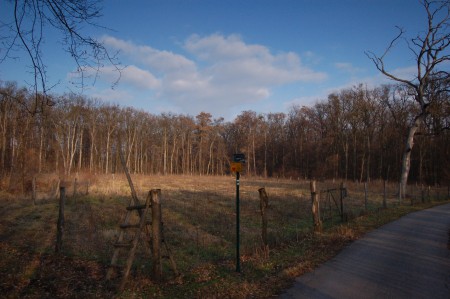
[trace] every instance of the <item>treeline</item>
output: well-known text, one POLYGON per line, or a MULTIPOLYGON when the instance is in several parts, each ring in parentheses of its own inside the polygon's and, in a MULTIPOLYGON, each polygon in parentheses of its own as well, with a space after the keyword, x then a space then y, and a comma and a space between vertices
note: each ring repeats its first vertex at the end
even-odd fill
MULTIPOLYGON (((70 94, 59 96, 44 100, 24 88, 19 88, 13 83, 0 83, 0 170, 3 177, 14 176, 28 176, 38 173, 56 173, 68 175, 78 172, 88 172, 93 174, 122 172, 119 153, 120 148, 131 173, 148 174, 186 174, 219 175, 229 173, 229 164, 233 153, 243 152, 247 159, 245 170, 248 175, 302 178, 334 178, 362 181, 377 179, 399 180, 402 155, 408 126, 414 117, 415 107, 406 88, 397 86, 384 86, 372 89, 361 85, 334 93, 311 107, 293 106, 288 113, 270 113, 258 114, 253 111, 244 111, 231 122, 213 118, 211 114, 203 112, 196 116, 166 113, 156 115, 132 108, 109 104, 82 96, 70 94), (36 106, 43 107, 39 113, 30 113, 36 106)), ((441 184, 449 182, 449 140, 450 110, 448 93, 441 100, 434 103, 426 122, 416 136, 410 175, 410 180, 422 183, 441 184)))

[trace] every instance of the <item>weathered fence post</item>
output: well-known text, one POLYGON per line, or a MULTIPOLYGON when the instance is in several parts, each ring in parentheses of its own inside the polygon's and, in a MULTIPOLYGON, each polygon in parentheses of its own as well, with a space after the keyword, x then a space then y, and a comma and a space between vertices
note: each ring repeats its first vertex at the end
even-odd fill
POLYGON ((73 189, 73 197, 77 196, 76 195, 77 189, 77 178, 74 178, 73 189))
POLYGON ((88 179, 86 182, 86 195, 89 195, 89 188, 90 182, 88 179))
POLYGON ((60 198, 60 187, 61 181, 59 178, 56 182, 55 190, 55 194, 54 196, 57 200, 59 196, 60 198))
POLYGON ((262 188, 258 189, 260 200, 260 209, 262 221, 262 235, 261 233, 263 244, 266 247, 268 245, 267 234, 267 217, 266 210, 268 206, 268 196, 266 192, 265 188, 262 188))
POLYGON ((388 181, 384 180, 383 189, 383 208, 386 209, 387 207, 387 182, 388 181))
POLYGON ((322 230, 322 225, 320 217, 319 195, 316 188, 316 180, 315 182, 314 180, 310 182, 311 195, 312 205, 312 214, 313 218, 314 232, 321 232, 322 230))
POLYGON ((65 223, 64 216, 65 194, 65 187, 60 187, 60 195, 59 210, 59 214, 57 224, 57 238, 55 247, 55 251, 56 253, 60 253, 62 249, 62 240, 64 232, 64 227, 65 223))
POLYGON ((161 201, 161 189, 152 189, 150 192, 151 199, 152 217, 152 256, 153 272, 153 276, 156 281, 160 281, 162 277, 161 249, 162 239, 162 224, 161 201))
POLYGON ((33 205, 36 205, 37 190, 36 189, 36 176, 33 176, 32 181, 32 195, 33 205))
POLYGON ((368 189, 367 182, 365 182, 364 185, 364 192, 365 198, 364 202, 365 206, 365 211, 367 214, 368 208, 368 189))
POLYGON ((424 203, 425 201, 425 191, 423 183, 421 186, 421 202, 424 203))
POLYGON ((341 182, 340 189, 340 209, 341 221, 343 222, 345 217, 344 216, 344 207, 343 198, 347 196, 346 192, 346 188, 344 182, 341 182))

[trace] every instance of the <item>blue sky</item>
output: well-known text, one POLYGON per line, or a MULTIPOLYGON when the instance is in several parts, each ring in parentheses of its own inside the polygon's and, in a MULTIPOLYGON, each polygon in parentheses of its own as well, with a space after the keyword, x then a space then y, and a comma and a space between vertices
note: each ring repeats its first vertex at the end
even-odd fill
MULTIPOLYGON (((95 82, 88 82, 82 91, 85 95, 125 106, 131 106, 156 114, 167 112, 196 115, 202 111, 230 120, 244 110, 253 110, 260 113, 287 112, 292 105, 312 105, 317 101, 326 98, 329 93, 361 83, 371 87, 388 82, 378 72, 364 52, 370 50, 380 55, 397 32, 396 25, 405 28, 407 37, 413 37, 423 29, 426 21, 424 10, 418 0, 288 0, 157 0, 105 0, 103 4, 103 16, 97 22, 110 29, 87 29, 86 32, 102 40, 111 52, 119 51, 120 62, 125 66, 119 83, 114 89, 110 88, 117 75, 106 65, 95 82)), ((49 83, 59 83, 53 90, 58 93, 78 90, 71 85, 75 64, 60 47, 56 36, 47 36, 44 54, 48 67, 49 83)), ((29 62, 23 54, 18 52, 16 61, 9 60, 0 64, 0 81, 15 80, 21 86, 31 81, 27 66, 29 62)), ((386 65, 393 73, 411 76, 414 65, 414 59, 404 42, 400 41, 387 59, 386 65)), ((12 6, 3 0, 0 19, 8 21, 12 6)))

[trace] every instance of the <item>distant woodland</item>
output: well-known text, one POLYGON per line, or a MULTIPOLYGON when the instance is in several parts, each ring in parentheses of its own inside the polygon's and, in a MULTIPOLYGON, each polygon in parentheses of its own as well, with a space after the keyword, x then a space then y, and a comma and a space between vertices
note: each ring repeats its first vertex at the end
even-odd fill
MULTIPOLYGON (((418 111, 406 86, 390 85, 372 88, 361 85, 331 94, 310 107, 293 105, 287 113, 268 113, 259 114, 253 111, 243 111, 232 121, 212 117, 211 113, 203 112, 195 116, 180 114, 163 113, 158 115, 128 107, 122 107, 75 94, 55 95, 44 99, 34 92, 3 81, 0 85, 0 174, 4 183, 9 178, 27 178, 39 173, 56 173, 60 175, 70 175, 76 173, 106 174, 122 172, 119 155, 121 150, 131 173, 146 174, 222 175, 229 173, 231 156, 235 153, 245 153, 247 161, 244 174, 256 176, 352 180, 357 181, 369 181, 375 179, 399 180, 401 169, 401 163, 408 127, 418 111)), ((415 137, 409 182, 433 184, 448 184, 450 180, 450 101, 448 92, 440 94, 429 109, 429 114, 415 137)))

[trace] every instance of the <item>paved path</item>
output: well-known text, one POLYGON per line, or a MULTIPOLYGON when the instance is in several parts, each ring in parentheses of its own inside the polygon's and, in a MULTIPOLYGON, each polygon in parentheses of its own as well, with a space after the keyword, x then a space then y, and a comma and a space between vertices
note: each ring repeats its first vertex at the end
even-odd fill
POLYGON ((354 242, 334 258, 321 266, 314 271, 297 278, 293 287, 282 294, 279 298, 409 298, 441 298, 450 299, 450 203, 422 211, 409 214, 370 233, 363 238, 354 242))

